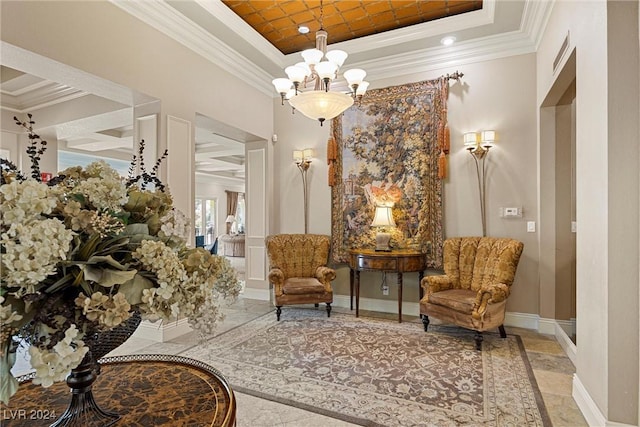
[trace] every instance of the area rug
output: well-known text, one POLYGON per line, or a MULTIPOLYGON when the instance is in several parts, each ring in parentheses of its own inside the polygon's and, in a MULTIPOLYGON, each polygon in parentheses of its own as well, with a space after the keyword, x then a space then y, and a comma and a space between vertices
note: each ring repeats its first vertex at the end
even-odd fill
POLYGON ((333 313, 330 319, 322 310, 286 308, 279 323, 274 313, 269 313, 220 335, 204 345, 189 350, 182 355, 204 361, 222 372, 234 390, 366 426, 551 426, 520 338, 513 334, 502 340, 498 335, 485 334, 482 353, 474 349, 473 332, 451 327, 432 326, 426 334, 421 324, 416 322, 405 323, 333 313))

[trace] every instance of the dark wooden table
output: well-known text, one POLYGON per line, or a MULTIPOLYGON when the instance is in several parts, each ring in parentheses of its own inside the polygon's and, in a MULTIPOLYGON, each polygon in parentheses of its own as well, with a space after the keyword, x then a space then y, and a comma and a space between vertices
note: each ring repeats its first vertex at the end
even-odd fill
POLYGON ((394 250, 390 252, 386 252, 376 251, 372 249, 355 249, 350 251, 350 298, 351 310, 353 310, 353 296, 355 287, 356 317, 359 316, 360 271, 369 271, 392 272, 397 273, 398 293, 398 304, 399 322, 402 323, 402 305, 403 273, 412 272, 418 272, 419 276, 419 286, 420 300, 422 297, 422 290, 420 282, 424 276, 424 272, 427 264, 426 254, 422 252, 414 250, 394 250))
MULTIPOLYGON (((104 358, 101 362, 101 372, 92 387, 94 398, 103 410, 118 413, 121 417, 115 426, 139 427, 158 426, 205 426, 230 427, 235 425, 236 403, 234 394, 224 377, 216 370, 203 362, 179 356, 161 355, 133 355, 104 358)), ((0 410, 0 426, 49 426, 64 412, 71 399, 69 389, 65 382, 59 382, 48 388, 35 385, 25 376, 17 392, 10 400, 8 405, 2 404, 0 410)))

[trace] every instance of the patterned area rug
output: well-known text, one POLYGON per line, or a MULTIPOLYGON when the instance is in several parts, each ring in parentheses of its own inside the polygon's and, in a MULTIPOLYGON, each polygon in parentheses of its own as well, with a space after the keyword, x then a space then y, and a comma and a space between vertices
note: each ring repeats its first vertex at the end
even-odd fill
POLYGON ((474 349, 473 332, 451 327, 432 326, 426 334, 419 322, 402 323, 335 313, 329 319, 323 311, 287 308, 280 322, 270 313, 222 334, 205 345, 190 350, 182 355, 204 361, 222 372, 235 390, 365 426, 551 426, 519 336, 509 335, 505 340, 494 334, 485 334, 482 353, 474 349))

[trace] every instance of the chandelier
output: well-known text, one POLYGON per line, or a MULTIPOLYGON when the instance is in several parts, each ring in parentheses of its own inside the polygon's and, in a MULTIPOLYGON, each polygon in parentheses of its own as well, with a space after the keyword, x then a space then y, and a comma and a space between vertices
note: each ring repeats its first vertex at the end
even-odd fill
POLYGON ((367 73, 361 69, 349 69, 342 74, 351 90, 349 94, 330 90, 330 86, 338 77, 339 70, 348 56, 346 52, 339 50, 327 51, 327 33, 323 27, 323 5, 321 0, 320 5, 320 28, 315 35, 316 45, 315 49, 308 49, 301 52, 304 61, 288 67, 284 70, 289 78, 277 78, 272 81, 281 98, 282 106, 285 100, 295 109, 311 119, 319 120, 321 127, 325 120, 329 120, 337 116, 353 105, 354 101, 360 101, 365 93, 369 84, 364 79, 367 73))

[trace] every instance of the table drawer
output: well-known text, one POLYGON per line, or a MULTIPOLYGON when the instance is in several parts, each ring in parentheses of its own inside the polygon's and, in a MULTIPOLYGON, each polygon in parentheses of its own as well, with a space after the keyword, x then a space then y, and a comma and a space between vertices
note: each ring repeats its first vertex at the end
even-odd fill
POLYGON ((358 269, 366 269, 385 270, 396 271, 398 267, 397 263, 397 259, 383 258, 364 258, 358 257, 358 269))

